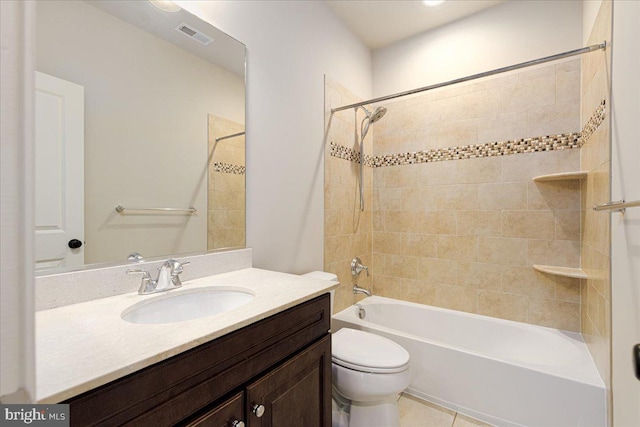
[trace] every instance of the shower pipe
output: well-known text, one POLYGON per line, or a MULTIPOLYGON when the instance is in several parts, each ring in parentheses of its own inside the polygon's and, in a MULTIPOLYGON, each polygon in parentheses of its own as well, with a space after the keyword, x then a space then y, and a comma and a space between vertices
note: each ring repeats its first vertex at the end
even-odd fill
POLYGON ((602 43, 553 55, 509 66, 456 79, 445 82, 393 94, 335 108, 331 110, 332 114, 336 112, 352 108, 356 108, 371 104, 389 100, 418 93, 438 88, 481 78, 523 68, 565 58, 583 54, 606 48, 606 41, 602 43))
POLYGON ((241 132, 233 134, 232 134, 225 136, 220 137, 215 139, 215 142, 218 142, 222 140, 233 138, 239 136, 245 135, 245 132, 241 132))

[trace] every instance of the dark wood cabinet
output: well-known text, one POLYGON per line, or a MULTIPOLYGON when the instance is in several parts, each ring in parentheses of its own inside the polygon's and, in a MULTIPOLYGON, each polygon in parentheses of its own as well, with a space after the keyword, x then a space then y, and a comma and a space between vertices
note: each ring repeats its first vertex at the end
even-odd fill
POLYGON ((71 426, 198 426, 233 427, 233 421, 242 422, 247 426, 312 426, 331 427, 331 349, 329 333, 330 319, 329 295, 325 294, 173 357, 64 402, 71 404, 71 426), (259 418, 252 412, 255 405, 264 406, 264 414, 259 418))
POLYGON ((325 379, 331 375, 331 354, 330 339, 328 336, 248 386, 247 391, 246 403, 248 427, 267 427, 290 426, 321 427, 331 425, 331 382, 325 379), (264 409, 263 415, 258 418, 253 410, 261 405, 264 409))
POLYGON ((197 416, 192 420, 184 423, 184 427, 239 427, 244 421, 246 417, 244 413, 244 392, 240 392, 221 404, 217 405, 213 408, 204 412, 204 414, 197 416))

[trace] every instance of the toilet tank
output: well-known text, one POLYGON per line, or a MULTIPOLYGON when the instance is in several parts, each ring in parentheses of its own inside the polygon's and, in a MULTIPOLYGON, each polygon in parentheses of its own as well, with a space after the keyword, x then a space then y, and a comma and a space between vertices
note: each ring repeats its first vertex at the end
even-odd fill
MULTIPOLYGON (((338 281, 337 275, 328 272, 320 271, 312 271, 301 276, 315 279, 329 281, 338 281)), ((330 300, 331 314, 333 314, 334 305, 334 301, 335 289, 330 291, 330 300)))

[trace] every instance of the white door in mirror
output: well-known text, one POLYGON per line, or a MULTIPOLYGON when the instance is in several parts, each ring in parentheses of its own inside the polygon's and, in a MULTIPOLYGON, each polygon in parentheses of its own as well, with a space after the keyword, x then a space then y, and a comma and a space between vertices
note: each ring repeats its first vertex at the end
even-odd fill
POLYGON ((84 87, 43 73, 36 72, 35 129, 35 206, 36 272, 44 272, 53 273, 84 265, 84 87))

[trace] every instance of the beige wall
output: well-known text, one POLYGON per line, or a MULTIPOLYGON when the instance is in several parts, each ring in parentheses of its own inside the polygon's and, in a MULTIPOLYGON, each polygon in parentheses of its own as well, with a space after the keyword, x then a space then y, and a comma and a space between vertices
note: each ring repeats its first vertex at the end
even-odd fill
POLYGON ((244 125, 220 117, 209 115, 209 155, 208 172, 207 249, 216 249, 245 246, 245 136, 241 135, 216 142, 216 138, 232 135, 237 133, 244 132, 244 125))
MULTIPOLYGON (((610 48, 604 52, 600 51, 584 56, 581 88, 582 94, 582 125, 586 124, 594 111, 604 99, 606 107, 606 118, 586 142, 582 148, 581 169, 588 172, 587 178, 582 184, 582 206, 583 226, 581 252, 583 269, 589 278, 581 282, 582 314, 582 332, 594 360, 607 389, 611 389, 611 291, 610 268, 610 215, 605 212, 594 212, 592 206, 610 201, 610 149, 610 100, 611 52, 610 48)), ((612 5, 611 1, 603 1, 589 39, 589 43, 611 42, 611 21, 612 5)))
POLYGON ((228 72, 83 2, 71 1, 42 1, 37 3, 38 15, 37 70, 82 85, 85 89, 85 250, 87 263, 122 260, 134 249, 146 256, 207 250, 207 115, 212 114, 244 123, 244 78, 228 72), (199 211, 193 215, 117 215, 113 209, 117 204, 156 207, 196 207, 199 211))

